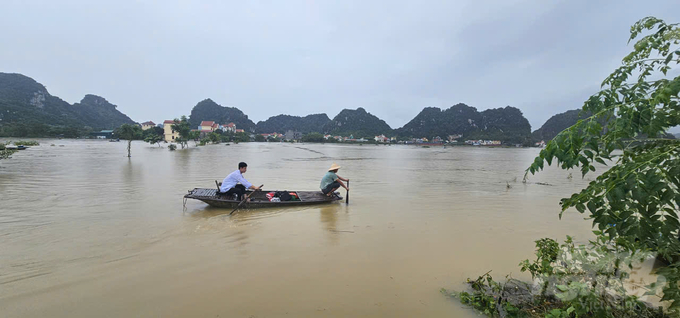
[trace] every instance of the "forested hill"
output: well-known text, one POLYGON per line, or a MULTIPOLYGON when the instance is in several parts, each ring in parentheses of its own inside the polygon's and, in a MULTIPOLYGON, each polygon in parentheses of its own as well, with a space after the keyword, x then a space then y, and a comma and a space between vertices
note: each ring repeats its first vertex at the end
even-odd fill
POLYGON ((259 133, 274 133, 272 132, 284 133, 289 130, 298 131, 305 134, 312 132, 323 133, 324 126, 332 120, 325 114, 314 114, 303 117, 287 115, 282 114, 268 118, 267 120, 258 122, 256 126, 256 131, 259 133))
POLYGON ((128 117, 117 110, 115 106, 98 96, 88 95, 78 104, 72 105, 55 96, 51 95, 44 86, 31 78, 20 74, 10 73, 0 73, 0 136, 28 137, 43 137, 63 134, 74 137, 91 130, 113 129, 124 123, 135 123, 128 117))
POLYGON ((355 110, 348 109, 344 109, 331 121, 326 124, 323 129, 325 134, 326 133, 334 135, 349 136, 351 135, 356 138, 364 137, 368 138, 372 138, 377 135, 383 134, 387 136, 391 135, 393 131, 391 127, 383 120, 369 113, 364 109, 360 107, 355 110))
MULTIPOLYGON (((532 133, 532 138, 534 142, 544 141, 547 142, 553 139, 560 132, 574 125, 581 119, 585 119, 591 116, 590 112, 584 112, 580 109, 574 109, 576 110, 571 110, 555 115, 550 118, 538 129, 532 133)), ((667 133, 660 137, 673 139, 677 138, 673 134, 667 133)), ((638 136, 641 138, 646 138, 645 134, 638 136)), ((601 121, 601 125, 605 126, 605 122, 601 121)))
POLYGON ((243 129, 247 132, 255 132, 256 125, 242 111, 237 108, 231 107, 225 107, 218 104, 210 99, 205 99, 197 104, 191 111, 189 122, 192 127, 198 127, 202 121, 214 121, 219 124, 225 125, 230 123, 234 123, 237 129, 243 129))
POLYGON ((448 135, 462 135, 462 140, 471 139, 478 139, 499 140, 504 143, 519 144, 526 144, 530 143, 531 128, 529 123, 520 110, 509 106, 502 108, 490 109, 480 112, 476 108, 460 103, 445 110, 434 107, 426 107, 413 119, 401 128, 396 130, 397 134, 403 138, 411 137, 418 138, 424 137, 429 138, 437 136, 446 139, 448 135))
POLYGON ((547 120, 541 127, 532 133, 532 138, 534 142, 544 141, 548 142, 556 136, 561 131, 577 123, 578 120, 589 117, 590 113, 582 113, 580 109, 575 109, 554 115, 547 120))
POLYGON ((118 127, 125 123, 130 124, 136 123, 126 115, 117 110, 117 106, 110 103, 102 97, 90 94, 88 94, 79 103, 75 103, 73 106, 76 111, 87 126, 105 129, 113 129, 118 127))

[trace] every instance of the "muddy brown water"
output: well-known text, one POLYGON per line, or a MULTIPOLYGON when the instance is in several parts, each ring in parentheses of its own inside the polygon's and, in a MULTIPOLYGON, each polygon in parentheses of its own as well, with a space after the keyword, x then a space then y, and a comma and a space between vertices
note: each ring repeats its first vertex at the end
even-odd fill
POLYGON ((499 278, 509 274, 522 279, 517 263, 533 256, 534 240, 544 237, 563 239, 568 233, 581 242, 591 237, 590 222, 574 211, 559 220, 559 200, 588 184, 576 172, 570 180, 567 172, 552 168, 521 183, 523 172, 537 154, 539 149, 459 147, 438 147, 253 143, 196 147, 175 152, 133 141, 132 158, 126 158, 126 143, 88 140, 40 140, 41 145, 16 153, 12 159, 0 161, 0 311, 3 317, 355 317, 477 317, 474 312, 439 293, 441 288, 461 290, 467 277, 475 277, 490 270, 499 278), (211 187, 234 169, 240 160, 250 164, 245 178, 270 190, 317 190, 320 179, 333 161, 342 166, 339 175, 351 179, 350 205, 342 203, 300 208, 242 210, 229 217, 230 210, 213 208, 191 199, 183 212, 182 196, 193 187, 211 187))

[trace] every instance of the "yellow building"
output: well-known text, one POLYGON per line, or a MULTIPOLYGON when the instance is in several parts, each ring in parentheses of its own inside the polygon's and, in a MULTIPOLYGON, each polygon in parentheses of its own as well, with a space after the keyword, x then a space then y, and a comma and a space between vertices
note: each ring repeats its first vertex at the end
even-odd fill
POLYGON ((165 120, 163 124, 164 134, 164 138, 166 142, 174 142, 175 139, 179 138, 179 133, 177 132, 173 132, 172 129, 172 124, 174 124, 174 120, 165 120))
POLYGON ((155 127, 155 123, 152 122, 152 121, 148 121, 141 124, 141 126, 142 130, 146 130, 155 127))

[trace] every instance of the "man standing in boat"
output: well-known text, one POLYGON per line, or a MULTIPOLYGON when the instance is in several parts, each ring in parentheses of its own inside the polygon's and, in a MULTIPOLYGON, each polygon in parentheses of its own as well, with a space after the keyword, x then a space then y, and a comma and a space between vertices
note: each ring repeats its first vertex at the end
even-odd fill
POLYGON ((236 194, 239 200, 241 200, 247 189, 259 190, 259 187, 253 185, 244 178, 243 175, 247 170, 247 164, 244 162, 239 162, 238 169, 228 175, 223 181, 220 187, 220 192, 227 195, 231 195, 236 194))
POLYGON ((323 177, 320 184, 320 188, 323 193, 328 196, 332 196, 334 192, 341 186, 349 192, 349 188, 342 181, 348 182, 350 180, 341 177, 337 175, 337 173, 340 167, 337 164, 333 163, 331 167, 328 170, 328 171, 323 177))

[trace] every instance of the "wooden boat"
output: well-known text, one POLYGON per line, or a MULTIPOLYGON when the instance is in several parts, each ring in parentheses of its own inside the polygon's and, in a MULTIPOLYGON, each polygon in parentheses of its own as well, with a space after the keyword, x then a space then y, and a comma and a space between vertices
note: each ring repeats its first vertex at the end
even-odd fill
MULTIPOLYGON (((299 201, 287 201, 273 202, 268 199, 266 195, 269 192, 277 192, 275 191, 262 190, 264 191, 248 191, 247 194, 250 194, 250 201, 243 204, 241 207, 246 209, 255 208, 280 207, 301 206, 330 203, 336 201, 342 200, 342 197, 337 194, 331 197, 326 196, 320 191, 287 191, 298 195, 299 201)), ((214 207, 225 208, 236 208, 241 201, 235 200, 232 195, 228 196, 217 192, 217 189, 195 188, 183 197, 186 199, 194 199, 202 201, 214 207)))

